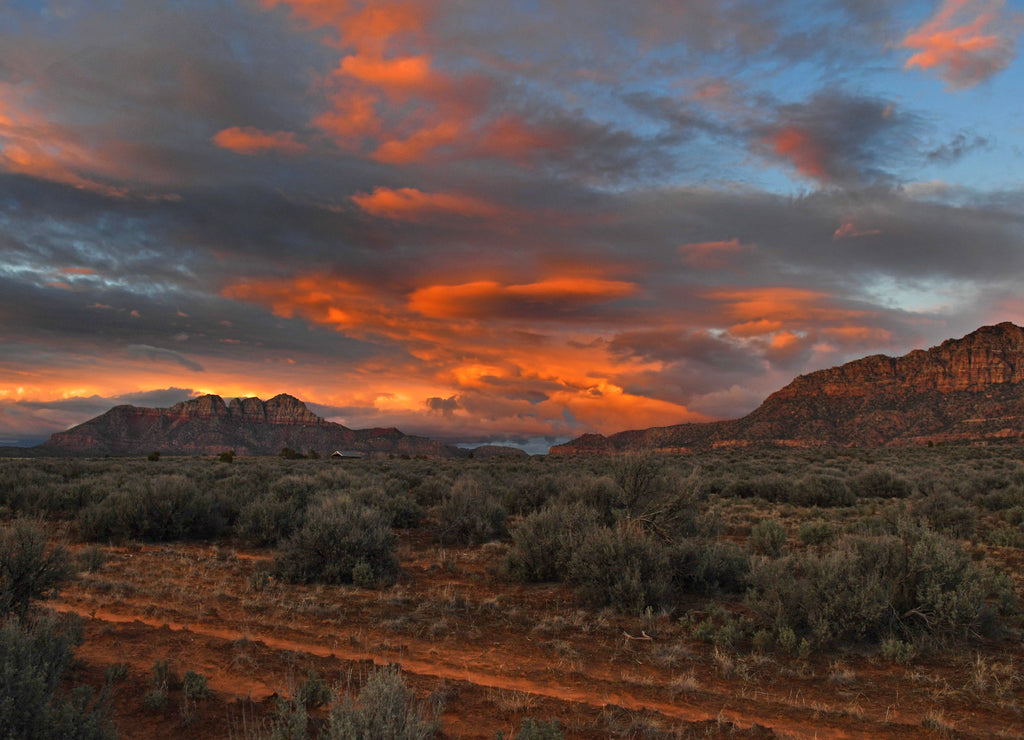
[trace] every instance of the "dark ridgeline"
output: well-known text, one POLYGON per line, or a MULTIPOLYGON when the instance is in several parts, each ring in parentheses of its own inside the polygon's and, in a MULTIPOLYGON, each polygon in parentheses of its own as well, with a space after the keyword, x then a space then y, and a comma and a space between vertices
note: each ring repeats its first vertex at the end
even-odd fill
POLYGON ((801 447, 872 447, 917 445, 944 442, 1019 441, 1024 435, 1024 329, 1009 322, 981 328, 960 339, 951 339, 929 350, 915 350, 901 357, 875 355, 801 376, 767 398, 759 408, 741 419, 707 423, 694 423, 617 433, 609 436, 586 435, 551 449, 552 455, 605 454, 637 449, 702 450, 717 447, 768 444, 801 447))
POLYGON ((153 451, 173 455, 218 454, 229 449, 240 455, 276 455, 286 447, 299 452, 314 450, 325 456, 336 450, 352 450, 370 454, 421 455, 446 458, 464 456, 466 452, 427 438, 407 435, 394 428, 354 430, 319 417, 293 396, 282 394, 265 401, 255 398, 234 399, 227 405, 220 396, 208 395, 182 402, 170 408, 145 408, 128 405, 118 406, 99 416, 63 432, 54 433, 47 442, 31 449, 34 454, 59 456, 76 455, 141 455, 153 451))

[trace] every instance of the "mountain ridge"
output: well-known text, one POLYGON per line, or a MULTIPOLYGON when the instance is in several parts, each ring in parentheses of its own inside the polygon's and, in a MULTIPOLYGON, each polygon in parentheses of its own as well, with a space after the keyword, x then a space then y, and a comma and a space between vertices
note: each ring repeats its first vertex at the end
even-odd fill
POLYGON ((216 454, 228 450, 244 455, 277 455, 285 446, 300 452, 315 450, 321 454, 329 454, 335 450, 354 450, 370 455, 403 455, 451 458, 467 456, 468 452, 425 437, 407 435, 392 427, 355 430, 325 419, 312 412, 302 401, 288 394, 279 394, 266 401, 254 397, 236 398, 227 403, 219 395, 209 394, 178 403, 168 408, 150 408, 123 404, 68 430, 55 433, 44 443, 28 450, 37 455, 48 454, 59 456, 95 455, 139 455, 154 451, 174 455, 216 454))
POLYGON ((637 449, 677 451, 760 444, 803 447, 892 446, 962 441, 1019 440, 1024 436, 1024 329, 1010 322, 982 327, 959 339, 949 339, 927 350, 917 349, 898 357, 877 354, 800 376, 767 397, 758 408, 740 419, 623 431, 612 435, 586 435, 551 448, 550 455, 607 454, 637 449))

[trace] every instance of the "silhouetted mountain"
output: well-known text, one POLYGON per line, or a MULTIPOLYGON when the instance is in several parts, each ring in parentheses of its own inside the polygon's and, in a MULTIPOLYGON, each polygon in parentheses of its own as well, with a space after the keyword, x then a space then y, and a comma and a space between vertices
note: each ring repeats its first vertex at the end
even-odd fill
POLYGON ((981 328, 960 339, 951 339, 929 350, 915 350, 901 357, 874 355, 799 377, 767 398, 759 408, 741 419, 701 424, 689 424, 622 432, 608 436, 586 435, 551 449, 553 455, 602 454, 635 449, 705 449, 714 447, 770 444, 805 447, 849 446, 878 447, 957 441, 1020 440, 1024 435, 1024 329, 1009 322, 981 328))
POLYGON ((30 450, 32 455, 139 455, 154 451, 174 455, 216 454, 230 449, 241 455, 277 455, 285 446, 304 454, 310 449, 327 456, 336 450, 354 450, 369 454, 424 455, 432 457, 462 457, 469 453, 423 437, 406 435, 394 428, 354 430, 319 417, 293 396, 282 394, 265 401, 255 398, 234 399, 228 405, 218 395, 208 395, 186 401, 169 408, 144 408, 126 405, 116 407, 69 430, 53 434, 47 442, 30 450))

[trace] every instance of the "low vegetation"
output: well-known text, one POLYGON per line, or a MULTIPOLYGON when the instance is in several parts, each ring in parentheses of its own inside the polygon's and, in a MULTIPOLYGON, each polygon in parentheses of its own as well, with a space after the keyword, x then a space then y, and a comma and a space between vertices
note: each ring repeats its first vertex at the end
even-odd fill
POLYGON ((370 587, 395 581, 399 565, 396 550, 397 540, 385 513, 366 504, 357 502, 347 495, 342 494, 320 500, 308 510, 302 525, 281 547, 274 564, 275 572, 285 580, 294 583, 354 583, 359 586, 370 587))
MULTIPOLYGON (((32 665, 33 684, 3 683, 2 690, 54 727, 74 716, 77 737, 105 737, 110 725, 95 694, 69 690, 66 679, 75 634, 36 609, 80 568, 99 573, 111 543, 212 542, 268 550, 268 555, 247 578, 251 594, 316 583, 376 590, 396 604, 395 623, 401 625, 403 597, 411 577, 403 569, 401 543, 412 538, 444 553, 452 549, 486 558, 491 576, 525 590, 558 584, 593 621, 625 619, 627 640, 652 639, 644 629, 657 615, 717 651, 724 675, 737 676, 754 663, 865 652, 877 660, 908 666, 951 650, 969 651, 1016 640, 1021 628, 1019 550, 1024 544, 1024 448, 955 446, 881 451, 724 450, 696 455, 637 454, 591 459, 337 461, 300 456, 254 459, 238 455, 177 460, 0 460, 0 613, 3 617, 3 665, 32 665), (86 543, 75 559, 45 536, 61 526, 86 543)), ((311 676, 275 710, 273 720, 249 733, 259 737, 430 737, 438 730, 437 706, 428 712, 396 671, 380 671, 343 685, 311 676)), ((179 689, 182 721, 191 721, 210 690, 204 675, 190 670, 179 689)), ((561 737, 560 725, 531 719, 511 726, 508 737, 561 737)), ((458 594, 447 594, 436 603, 441 616, 423 630, 445 636, 444 609, 453 615, 469 608, 458 594)), ((144 702, 155 713, 167 713, 168 678, 154 676, 144 702)), ((573 652, 552 639, 553 650, 571 665, 573 652)))
POLYGON ((44 529, 33 521, 18 519, 0 528, 0 727, 5 737, 32 739, 67 738, 71 740, 102 740, 113 737, 105 702, 85 685, 65 693, 63 683, 69 672, 75 647, 81 637, 73 620, 59 619, 40 610, 37 601, 53 595, 74 572, 67 552, 62 546, 48 547, 44 529))
POLYGON ((371 671, 356 693, 351 689, 351 675, 347 685, 340 684, 325 697, 330 709, 325 721, 313 721, 310 716, 311 707, 299 693, 289 699, 279 700, 274 715, 265 722, 263 727, 253 728, 248 734, 248 740, 305 740, 312 737, 321 740, 354 740, 360 738, 387 738, 391 740, 431 740, 437 732, 437 722, 430 717, 430 711, 419 703, 407 685, 400 671, 394 668, 384 668, 371 671))

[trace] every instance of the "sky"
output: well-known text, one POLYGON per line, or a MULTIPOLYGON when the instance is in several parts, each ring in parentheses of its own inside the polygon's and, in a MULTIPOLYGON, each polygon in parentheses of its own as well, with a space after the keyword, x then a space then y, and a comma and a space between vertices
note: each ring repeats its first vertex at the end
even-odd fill
POLYGON ((630 0, 0 0, 0 444, 30 444, 123 403, 162 407, 209 392, 226 398, 294 394, 324 417, 353 428, 390 426, 455 444, 514 443, 536 452, 577 435, 743 416, 796 376, 874 353, 901 355, 1000 321, 1024 322, 1024 63, 1020 60, 1024 0, 630 0))

